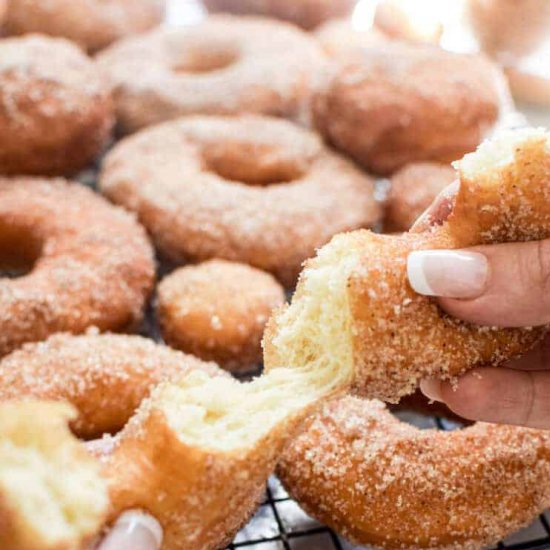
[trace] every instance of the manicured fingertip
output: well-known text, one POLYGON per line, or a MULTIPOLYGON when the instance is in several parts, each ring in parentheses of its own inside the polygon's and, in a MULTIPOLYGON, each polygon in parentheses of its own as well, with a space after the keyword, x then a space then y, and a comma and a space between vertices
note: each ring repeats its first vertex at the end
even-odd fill
POLYGON ((132 510, 124 513, 120 516, 109 533, 100 546, 98 550, 159 550, 162 544, 163 534, 162 527, 156 519, 145 512, 132 510))
POLYGON ((420 382, 420 388, 422 392, 426 397, 432 401, 443 402, 441 386, 441 382, 436 379, 427 379, 420 382))

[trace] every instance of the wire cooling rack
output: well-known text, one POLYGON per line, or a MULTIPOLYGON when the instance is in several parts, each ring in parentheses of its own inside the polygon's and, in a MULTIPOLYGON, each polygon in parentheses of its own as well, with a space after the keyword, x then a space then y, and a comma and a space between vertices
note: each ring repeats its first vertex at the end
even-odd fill
MULTIPOLYGON (((245 549, 250 550, 369 550, 363 547, 355 547, 340 537, 328 528, 307 515, 288 495, 278 479, 273 475, 267 485, 264 499, 257 512, 244 528, 239 532, 227 550, 245 549)), ((511 550, 550 549, 550 510, 535 520, 532 525, 511 536, 496 546, 493 550, 511 550)), ((171 24, 190 24, 201 19, 204 12, 196 0, 170 0, 169 19, 171 24)), ((446 430, 458 429, 458 424, 441 418, 429 417, 412 413, 397 413, 401 419, 423 428, 446 430)), ((161 339, 151 306, 141 333, 160 342, 161 339)), ((96 188, 97 168, 83 173, 79 179, 82 183, 96 188)), ((162 276, 171 270, 171 266, 161 265, 158 276, 162 276)), ((260 374, 258 370, 245 374, 245 378, 260 374)))

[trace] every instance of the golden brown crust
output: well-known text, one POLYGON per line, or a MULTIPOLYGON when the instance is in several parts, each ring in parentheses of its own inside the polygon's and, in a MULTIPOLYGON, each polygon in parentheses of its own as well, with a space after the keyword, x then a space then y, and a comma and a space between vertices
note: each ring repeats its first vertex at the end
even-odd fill
POLYGON ((226 12, 239 15, 258 15, 276 18, 288 21, 308 30, 313 29, 325 21, 334 18, 349 15, 355 5, 355 0, 204 0, 204 3, 210 12, 226 12))
POLYGON ((151 389, 162 381, 178 379, 192 370, 201 370, 213 376, 222 375, 222 371, 213 363, 206 363, 195 358, 156 344, 152 341, 138 336, 88 334, 80 336, 62 334, 53 336, 44 342, 28 344, 0 360, 0 401, 31 397, 39 399, 69 401, 78 411, 79 415, 71 424, 73 430, 79 437, 87 439, 97 438, 107 433, 113 434, 122 429, 144 398, 148 396, 151 389))
POLYGON ((121 142, 106 158, 100 180, 101 191, 114 201, 135 212, 152 235, 160 252, 176 262, 206 260, 214 257, 247 263, 272 273, 287 286, 294 283, 303 261, 337 232, 371 226, 379 217, 379 208, 373 197, 373 181, 349 162, 327 149, 316 135, 286 121, 249 115, 237 119, 228 117, 189 117, 146 130, 121 142))
POLYGON ((326 22, 316 30, 315 34, 327 54, 332 57, 339 58, 349 58, 354 55, 361 56, 363 50, 374 46, 378 46, 387 40, 387 37, 381 32, 373 28, 364 31, 358 30, 354 27, 349 19, 338 19, 326 22))
POLYGON ((16 35, 31 33, 37 33, 70 39, 86 50, 93 52, 104 48, 113 42, 129 35, 143 32, 160 24, 164 18, 166 6, 166 0, 103 0, 99 3, 95 0, 9 0, 6 27, 8 33, 16 35))
POLYGON ((92 325, 102 330, 124 331, 132 327, 141 319, 145 302, 152 289, 154 278, 153 252, 143 229, 132 216, 108 203, 85 187, 62 180, 48 180, 29 178, 0 179, 0 257, 3 263, 25 262, 34 266, 27 275, 14 279, 0 278, 0 356, 8 353, 26 342, 42 340, 55 332, 81 333, 92 325))
POLYGON ((99 55, 98 62, 109 76, 113 86, 119 126, 125 134, 153 124, 191 114, 229 114, 254 113, 297 118, 301 118, 311 91, 313 79, 325 62, 325 56, 314 38, 290 25, 262 18, 242 18, 227 16, 212 16, 208 20, 193 27, 164 29, 120 42, 99 55))
POLYGON ((386 203, 384 229, 388 232, 397 232, 409 230, 418 217, 428 208, 443 189, 449 185, 458 177, 455 170, 449 165, 430 162, 408 164, 391 177, 391 184, 386 203))
POLYGON ((420 548, 478 549, 494 543, 528 523, 550 504, 547 482, 550 471, 550 432, 514 427, 483 424, 452 432, 421 431, 394 418, 381 403, 347 397, 328 404, 307 429, 291 443, 278 467, 280 477, 291 494, 307 512, 358 544, 376 546, 387 549, 420 548))
POLYGON ((251 447, 224 452, 189 445, 182 441, 168 425, 165 416, 152 402, 142 404, 141 409, 115 441, 113 452, 103 458, 105 475, 110 483, 111 520, 127 509, 139 508, 148 511, 158 519, 164 530, 163 550, 217 550, 230 543, 238 530, 250 517, 259 503, 269 476, 273 471, 287 442, 294 436, 301 421, 311 411, 307 409, 288 417, 277 425, 251 447), (129 469, 129 463, 136 466, 129 469))
POLYGON ((215 361, 224 368, 230 371, 244 370, 260 363, 262 355, 261 341, 266 323, 273 309, 282 306, 285 302, 284 290, 271 275, 246 265, 220 260, 213 260, 199 265, 180 268, 162 280, 158 287, 157 312, 164 340, 171 346, 204 359, 215 361))
POLYGON ((499 113, 500 75, 495 66, 483 57, 450 53, 435 47, 390 43, 365 50, 360 60, 354 56, 353 60, 335 64, 313 98, 313 118, 318 129, 334 146, 350 155, 366 168, 381 174, 388 174, 411 162, 429 160, 447 162, 456 160, 476 147, 497 120, 499 113))
POLYGON ((77 172, 94 160, 108 141, 114 122, 113 105, 109 87, 95 65, 73 44, 65 40, 34 35, 19 38, 5 39, 0 42, 0 174, 68 175, 77 172))

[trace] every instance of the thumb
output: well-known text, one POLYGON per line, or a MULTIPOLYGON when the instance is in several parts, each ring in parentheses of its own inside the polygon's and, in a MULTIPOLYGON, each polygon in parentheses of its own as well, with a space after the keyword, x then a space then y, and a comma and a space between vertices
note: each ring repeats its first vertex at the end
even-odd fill
POLYGON ((160 550, 162 543, 163 533, 162 528, 156 519, 146 513, 136 510, 132 510, 124 513, 119 517, 106 537, 100 544, 97 550, 160 550))
POLYGON ((550 240, 534 242, 515 243, 476 247, 465 250, 449 250, 417 251, 410 254, 408 260, 408 274, 410 283, 414 290, 422 294, 439 297, 440 306, 451 315, 463 320, 485 326, 514 327, 538 326, 550 323, 550 240))

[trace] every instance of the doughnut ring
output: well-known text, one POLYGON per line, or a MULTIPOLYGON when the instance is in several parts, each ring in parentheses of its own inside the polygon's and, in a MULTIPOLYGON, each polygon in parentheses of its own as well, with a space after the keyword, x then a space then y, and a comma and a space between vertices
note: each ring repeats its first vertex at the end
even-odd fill
POLYGON ((502 73, 488 60, 481 56, 451 53, 432 46, 389 42, 365 49, 360 57, 355 56, 336 64, 328 70, 312 100, 312 114, 314 123, 323 136, 338 149, 348 154, 367 169, 379 174, 386 175, 411 162, 422 161, 450 162, 473 150, 496 123, 507 88, 502 73))
POLYGON ((420 162, 407 165, 395 173, 390 180, 391 184, 386 203, 384 226, 386 231, 391 232, 408 231, 417 219, 432 203, 441 192, 456 179, 456 172, 451 166, 432 162, 420 162))
POLYGON ((509 426, 478 423, 465 429, 449 432, 422 430, 399 421, 379 402, 348 396, 327 404, 305 431, 290 444, 278 467, 278 474, 288 491, 308 513, 358 545, 374 546, 388 549, 416 548, 431 549, 450 548, 479 549, 493 544, 529 523, 550 505, 550 432, 509 426))
POLYGON ((294 283, 304 261, 338 232, 372 226, 379 217, 379 207, 373 198, 373 181, 351 163, 327 149, 317 135, 284 120, 249 115, 241 117, 188 117, 145 130, 122 141, 106 157, 100 177, 100 189, 110 199, 136 213, 151 235, 161 253, 174 262, 200 261, 216 258, 242 262, 272 273, 287 286, 294 283))
POLYGON ((62 180, 17 178, 0 180, 0 263, 2 268, 30 268, 27 274, 17 278, 0 278, 0 357, 28 342, 42 340, 53 333, 65 331, 79 333, 94 325, 103 331, 109 330, 124 331, 136 325, 141 319, 145 302, 152 289, 155 275, 154 270, 153 252, 143 229, 132 216, 108 203, 85 187, 62 180))
POLYGON ((160 24, 164 18, 166 6, 166 0, 103 0, 99 2, 92 0, 33 0, 9 0, 6 23, 6 29, 9 34, 21 35, 31 33, 37 33, 66 38, 75 42, 87 51, 94 52, 106 47, 113 42, 131 34, 140 33, 160 24))
POLYGON ((503 132, 455 165, 459 173, 460 186, 448 219, 440 225, 421 232, 411 232, 398 236, 377 235, 367 231, 358 231, 337 236, 306 264, 291 306, 274 316, 266 329, 264 359, 267 369, 283 365, 292 365, 298 368, 330 369, 340 378, 342 385, 363 396, 395 403, 403 396, 413 392, 422 378, 454 379, 469 369, 478 366, 497 366, 525 352, 538 343, 546 332, 546 327, 516 329, 476 326, 447 316, 432 298, 416 294, 407 282, 407 257, 411 251, 427 249, 455 249, 484 244, 536 240, 550 237, 550 203, 547 199, 550 171, 550 134, 539 128, 503 132))
POLYGON ((156 344, 150 340, 137 336, 90 333, 78 336, 66 334, 57 334, 42 342, 27 344, 0 360, 0 401, 15 400, 22 397, 34 399, 71 402, 79 414, 71 423, 72 430, 79 437, 85 439, 99 438, 104 434, 114 434, 121 430, 153 387, 164 381, 181 377, 190 371, 199 370, 215 377, 226 374, 213 363, 206 363, 195 358, 156 344))
POLYGON ((65 40, 33 35, 26 37, 2 39, 0 43, 0 175, 69 175, 85 167, 95 159, 109 140, 114 121, 113 105, 109 87, 94 63, 73 44, 65 40))
POLYGON ((229 371, 245 370, 260 363, 262 358, 261 342, 266 323, 272 311, 286 303, 284 290, 271 275, 246 265, 222 260, 212 260, 199 265, 180 268, 162 280, 158 287, 157 312, 163 338, 170 346, 206 360, 212 360, 229 371))
POLYGON ((75 410, 67 404, 32 400, 24 400, 0 404, 0 547, 7 550, 54 550, 84 548, 99 530, 107 517, 109 503, 106 483, 101 474, 100 465, 70 433, 67 422, 75 417, 75 410))
POLYGON ((204 0, 204 4, 210 12, 227 12, 239 15, 260 15, 285 20, 295 24, 305 29, 310 30, 331 18, 349 16, 357 0, 245 0, 204 0))
POLYGON ((176 29, 162 29, 140 36, 124 40, 98 55, 99 64, 110 78, 113 87, 118 122, 122 133, 129 133, 150 125, 190 114, 227 114, 258 113, 293 118, 303 117, 314 79, 326 61, 320 46, 314 38, 288 24, 261 18, 242 18, 227 16, 213 16, 196 26, 176 29))

